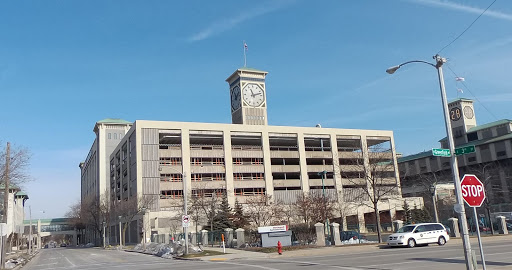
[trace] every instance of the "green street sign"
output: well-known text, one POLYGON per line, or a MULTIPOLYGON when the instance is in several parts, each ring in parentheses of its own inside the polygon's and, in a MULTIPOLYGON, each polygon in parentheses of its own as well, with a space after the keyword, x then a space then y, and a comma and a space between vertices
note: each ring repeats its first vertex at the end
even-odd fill
POLYGON ((455 155, 459 156, 460 155, 471 153, 475 152, 475 146, 473 145, 468 146, 455 149, 455 155))
POLYGON ((451 156, 450 154, 450 150, 448 149, 432 149, 432 152, 433 156, 449 157, 451 156))

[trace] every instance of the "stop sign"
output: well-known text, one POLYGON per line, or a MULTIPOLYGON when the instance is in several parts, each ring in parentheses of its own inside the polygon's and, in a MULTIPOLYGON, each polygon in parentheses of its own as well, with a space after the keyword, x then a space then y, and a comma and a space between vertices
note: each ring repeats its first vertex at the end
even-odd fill
POLYGON ((465 174, 462 179, 461 184, 461 192, 463 198, 469 206, 474 207, 480 207, 485 199, 484 185, 475 175, 465 174))

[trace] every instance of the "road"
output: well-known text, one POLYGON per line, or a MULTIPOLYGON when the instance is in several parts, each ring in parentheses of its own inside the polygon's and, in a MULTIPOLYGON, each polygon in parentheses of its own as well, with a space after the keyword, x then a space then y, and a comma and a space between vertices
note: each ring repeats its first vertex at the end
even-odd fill
MULTIPOLYGON (((164 259, 148 255, 111 250, 106 250, 94 248, 59 248, 42 250, 39 255, 26 265, 23 269, 33 270, 58 269, 92 269, 96 270, 117 269, 138 269, 142 270, 167 269, 187 270, 198 269, 216 270, 227 269, 247 269, 280 270, 303 269, 334 269, 357 270, 380 269, 384 270, 411 269, 420 270, 425 269, 465 269, 465 263, 460 240, 454 240, 443 246, 432 245, 424 247, 411 248, 380 248, 373 246, 341 247, 331 248, 326 252, 321 250, 311 251, 305 250, 288 252, 281 256, 256 260, 242 259, 227 261, 189 261, 164 259)), ((494 237, 484 239, 484 250, 488 270, 497 269, 512 269, 512 246, 510 237, 494 237)), ((478 255, 478 245, 473 240, 473 245, 478 255)))

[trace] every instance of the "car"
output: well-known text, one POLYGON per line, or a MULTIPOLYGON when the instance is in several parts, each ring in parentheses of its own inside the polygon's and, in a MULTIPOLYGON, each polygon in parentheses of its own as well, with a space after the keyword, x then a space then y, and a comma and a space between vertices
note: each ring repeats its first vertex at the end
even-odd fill
POLYGON ((62 243, 61 242, 60 247, 65 247, 68 245, 66 243, 62 243))
POLYGON ((450 239, 448 233, 446 229, 442 224, 438 223, 421 223, 417 224, 412 224, 404 226, 395 233, 391 234, 388 238, 387 243, 388 246, 406 246, 411 248, 420 245, 427 244, 436 243, 441 246, 445 244, 450 239))

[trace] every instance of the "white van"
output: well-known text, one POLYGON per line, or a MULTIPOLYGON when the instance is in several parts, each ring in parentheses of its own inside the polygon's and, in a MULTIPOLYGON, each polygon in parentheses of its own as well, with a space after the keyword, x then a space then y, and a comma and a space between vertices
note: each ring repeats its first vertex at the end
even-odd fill
POLYGON ((389 236, 387 242, 388 246, 407 246, 412 248, 417 245, 435 243, 443 245, 449 240, 449 236, 446 229, 442 224, 438 223, 421 223, 419 224, 412 224, 404 226, 395 233, 389 236))

